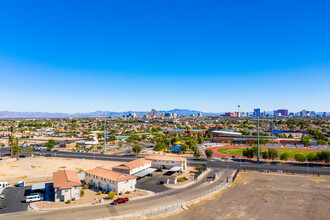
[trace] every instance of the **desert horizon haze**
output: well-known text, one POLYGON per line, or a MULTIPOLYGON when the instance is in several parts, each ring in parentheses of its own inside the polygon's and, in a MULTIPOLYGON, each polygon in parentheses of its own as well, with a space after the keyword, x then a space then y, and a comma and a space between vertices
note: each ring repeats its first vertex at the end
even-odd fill
POLYGON ((25 2, 13 0, 0 2, 0 27, 2 31, 0 38, 0 76, 2 80, 0 87, 1 98, 0 111, 60 112, 71 113, 104 110, 118 111, 158 109, 197 109, 204 112, 216 112, 235 111, 239 103, 245 112, 255 108, 270 109, 285 108, 294 111, 308 109, 330 112, 330 88, 328 84, 330 80, 330 16, 327 10, 330 6, 328 1, 318 1, 316 5, 306 1, 213 1, 152 1, 148 0, 139 2, 129 0, 124 3, 112 1, 97 1, 96 5, 83 1, 41 1, 25 2))

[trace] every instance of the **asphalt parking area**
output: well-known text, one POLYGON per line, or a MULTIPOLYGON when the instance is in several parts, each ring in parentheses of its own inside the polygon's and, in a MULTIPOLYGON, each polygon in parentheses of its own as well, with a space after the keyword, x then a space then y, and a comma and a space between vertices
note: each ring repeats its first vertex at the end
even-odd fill
POLYGON ((156 171, 152 173, 152 176, 146 176, 142 178, 137 180, 136 188, 141 189, 148 190, 152 191, 156 193, 161 192, 168 190, 168 188, 161 184, 160 183, 161 181, 166 182, 168 178, 169 179, 170 179, 174 177, 174 175, 169 175, 169 171, 165 171, 159 172, 156 171))
POLYGON ((6 208, 4 209, 0 209, 0 214, 7 213, 17 212, 22 211, 26 211, 29 204, 27 203, 25 203, 25 196, 29 195, 30 190, 31 192, 31 187, 12 187, 14 188, 5 189, 2 194, 5 195, 5 199, 4 201, 6 205, 6 208))

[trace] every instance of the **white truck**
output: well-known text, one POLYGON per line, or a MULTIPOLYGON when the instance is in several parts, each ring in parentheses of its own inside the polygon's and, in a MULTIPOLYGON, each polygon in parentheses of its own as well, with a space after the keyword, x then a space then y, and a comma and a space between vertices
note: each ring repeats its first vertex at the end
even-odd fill
POLYGON ((0 182, 0 194, 2 194, 3 190, 7 188, 11 188, 13 186, 7 182, 0 182))
POLYGON ((11 188, 13 186, 7 182, 0 182, 0 188, 5 188, 3 189, 7 188, 11 188))

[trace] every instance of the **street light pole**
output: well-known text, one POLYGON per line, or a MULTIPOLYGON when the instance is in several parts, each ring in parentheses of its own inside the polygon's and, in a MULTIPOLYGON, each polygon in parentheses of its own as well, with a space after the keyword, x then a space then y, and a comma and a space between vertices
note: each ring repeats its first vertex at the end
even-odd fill
POLYGON ((259 164, 260 148, 259 143, 259 114, 258 117, 258 136, 257 145, 258 149, 257 162, 259 164))
POLYGON ((105 112, 104 126, 104 154, 106 154, 106 114, 105 112))

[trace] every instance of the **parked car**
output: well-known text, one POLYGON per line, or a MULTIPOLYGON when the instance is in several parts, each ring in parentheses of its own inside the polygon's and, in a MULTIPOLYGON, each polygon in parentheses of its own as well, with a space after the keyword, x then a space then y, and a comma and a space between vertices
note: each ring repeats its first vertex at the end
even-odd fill
POLYGON ((38 201, 42 201, 44 199, 43 194, 39 193, 32 193, 32 194, 26 197, 26 203, 36 202, 38 201))
POLYGON ((269 172, 269 170, 265 168, 263 168, 259 170, 261 171, 259 172, 269 172))
POLYGON ((277 170, 277 173, 283 173, 283 171, 281 170, 277 170))
POLYGON ((115 200, 110 204, 116 205, 121 203, 125 203, 129 201, 129 199, 127 198, 119 198, 115 200))

